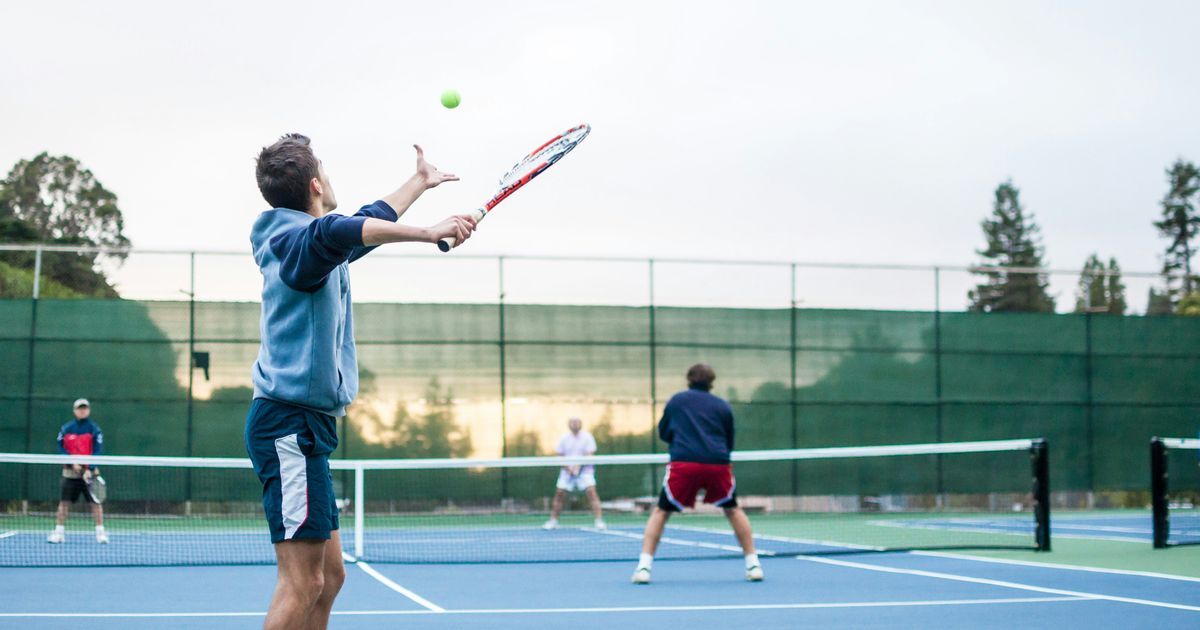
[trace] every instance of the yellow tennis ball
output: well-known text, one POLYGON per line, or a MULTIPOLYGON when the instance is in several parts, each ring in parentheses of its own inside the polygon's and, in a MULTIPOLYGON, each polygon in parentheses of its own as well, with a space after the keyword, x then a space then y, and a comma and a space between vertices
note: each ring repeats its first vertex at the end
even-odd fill
POLYGON ((449 109, 455 109, 461 102, 461 97, 458 91, 451 89, 443 92, 441 96, 441 102, 443 106, 449 109))

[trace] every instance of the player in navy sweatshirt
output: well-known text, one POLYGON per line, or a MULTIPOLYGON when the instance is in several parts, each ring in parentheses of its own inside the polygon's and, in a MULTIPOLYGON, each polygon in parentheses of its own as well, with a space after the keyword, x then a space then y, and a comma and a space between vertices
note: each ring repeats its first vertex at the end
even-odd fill
POLYGON ((744 512, 737 504, 736 487, 730 458, 734 447, 734 422, 732 409, 726 401, 710 393, 716 376, 708 364, 695 364, 687 372, 688 389, 673 396, 667 404, 658 426, 659 438, 669 444, 670 457, 657 505, 647 522, 639 562, 631 581, 636 584, 649 584, 653 558, 667 521, 671 514, 694 506, 699 490, 705 490, 704 502, 722 508, 733 529, 745 556, 745 580, 757 582, 763 580, 763 573, 754 545, 750 523, 744 512))

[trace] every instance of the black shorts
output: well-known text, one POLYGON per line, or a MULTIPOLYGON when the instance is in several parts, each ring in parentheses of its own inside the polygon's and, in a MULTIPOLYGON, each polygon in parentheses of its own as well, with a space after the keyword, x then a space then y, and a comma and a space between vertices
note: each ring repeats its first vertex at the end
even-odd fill
POLYGON ((70 503, 75 503, 81 495, 87 503, 94 503, 90 495, 87 491, 86 482, 81 478, 71 478, 63 477, 61 481, 61 489, 60 500, 70 503))

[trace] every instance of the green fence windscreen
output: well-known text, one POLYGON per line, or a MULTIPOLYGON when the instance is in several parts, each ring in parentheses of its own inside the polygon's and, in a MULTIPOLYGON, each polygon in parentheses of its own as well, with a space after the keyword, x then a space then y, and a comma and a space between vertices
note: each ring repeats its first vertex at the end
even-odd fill
MULTIPOLYGON (((1043 436, 1050 440, 1055 491, 1144 490, 1148 471, 1142 448, 1152 435, 1195 435, 1200 419, 1200 319, 1093 315, 948 313, 838 310, 469 304, 365 304, 354 307, 363 390, 342 425, 341 458, 550 455, 570 416, 581 416, 605 454, 663 451, 652 430, 664 403, 684 385, 683 373, 692 362, 711 362, 718 374, 716 393, 731 400, 738 418, 738 447, 753 449, 936 442, 1043 436)), ((41 299, 0 301, 0 443, 3 451, 54 453, 57 428, 71 417, 70 401, 87 396, 105 433, 109 454, 243 456, 242 425, 250 394, 249 370, 258 350, 258 304, 41 299), (189 369, 192 351, 208 354, 209 374, 189 369)), ((756 483, 768 490, 801 491, 812 481, 792 470, 765 470, 756 483)), ((931 461, 927 472, 946 488, 970 481, 971 472, 931 461)), ((516 477, 493 480, 513 493, 525 482, 516 477)))

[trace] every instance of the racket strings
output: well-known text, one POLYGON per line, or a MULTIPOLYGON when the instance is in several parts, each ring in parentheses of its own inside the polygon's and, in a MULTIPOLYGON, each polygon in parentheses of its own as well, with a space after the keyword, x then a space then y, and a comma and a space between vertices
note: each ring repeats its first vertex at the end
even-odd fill
POLYGON ((502 188, 509 186, 555 162, 571 150, 589 134, 590 127, 585 125, 567 133, 537 150, 516 164, 501 178, 499 183, 502 188))

